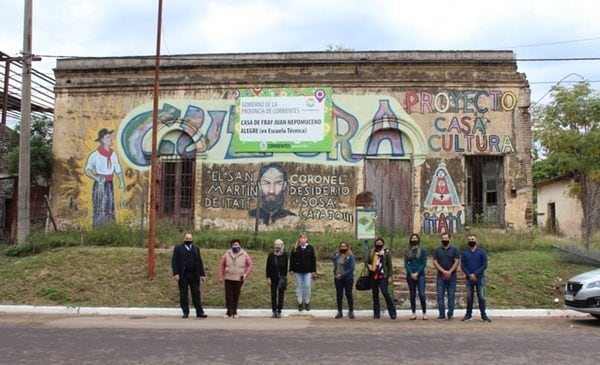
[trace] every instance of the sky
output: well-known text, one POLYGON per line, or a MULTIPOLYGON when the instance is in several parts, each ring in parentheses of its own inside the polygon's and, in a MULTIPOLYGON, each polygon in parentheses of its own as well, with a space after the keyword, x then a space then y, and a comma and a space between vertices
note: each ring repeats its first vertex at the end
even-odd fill
MULTIPOLYGON (((574 82, 588 81, 594 89, 600 89, 600 7, 597 0, 505 0, 489 2, 477 0, 245 0, 163 0, 161 55, 259 52, 322 51, 332 45, 358 51, 381 50, 513 50, 516 54, 519 72, 525 73, 532 89, 532 103, 547 103, 550 97, 550 90, 556 83, 569 88, 574 82), (568 61, 574 58, 596 58, 592 60, 568 61)), ((33 54, 42 56, 42 61, 33 63, 34 69, 52 75, 57 57, 91 57, 155 55, 159 0, 33 0, 33 54)), ((0 51, 18 57, 23 47, 24 0, 0 0, 0 51)))

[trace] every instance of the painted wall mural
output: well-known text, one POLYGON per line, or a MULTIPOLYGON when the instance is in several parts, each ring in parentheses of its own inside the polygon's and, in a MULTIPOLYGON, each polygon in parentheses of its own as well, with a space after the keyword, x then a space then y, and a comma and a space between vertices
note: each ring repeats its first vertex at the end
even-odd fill
MULTIPOLYGON (((368 157, 383 156, 393 159, 412 159, 416 168, 427 158, 441 155, 469 153, 493 154, 514 152, 510 136, 511 124, 501 122, 512 120, 511 111, 515 108, 516 98, 513 92, 466 90, 433 94, 425 92, 405 92, 396 97, 384 95, 333 95, 332 126, 334 132, 331 152, 324 153, 233 153, 235 101, 230 99, 200 100, 172 99, 163 101, 159 113, 158 154, 190 158, 197 156, 201 182, 194 198, 203 218, 232 217, 249 227, 256 218, 261 225, 277 225, 281 222, 315 221, 354 225, 354 200, 363 160, 368 157)), ((78 203, 94 212, 79 218, 85 226, 90 224, 94 227, 105 222, 132 222, 144 208, 144 198, 147 188, 151 149, 152 105, 148 102, 133 109, 113 126, 89 132, 95 135, 83 143, 89 154, 85 160, 77 162, 89 183, 79 192, 78 203), (117 180, 119 189, 114 189, 117 180)), ((442 162, 436 170, 423 205, 427 209, 414 218, 415 222, 422 220, 424 233, 453 232, 460 231, 462 226, 459 196, 449 173, 442 162)))
POLYGON ((92 215, 93 227, 108 223, 116 223, 115 212, 115 196, 113 180, 116 174, 119 181, 119 188, 123 193, 125 190, 125 181, 122 169, 116 153, 112 148, 113 142, 112 135, 114 131, 103 128, 98 131, 98 138, 94 141, 99 142, 99 147, 89 154, 85 168, 84 174, 93 180, 92 195, 92 215))
POLYGON ((430 210, 423 213, 423 233, 439 234, 446 232, 452 234, 455 232, 460 232, 462 228, 462 211, 459 210, 454 213, 452 212, 453 208, 462 206, 461 205, 453 179, 444 162, 440 162, 433 174, 426 198, 423 205, 430 210))
POLYGON ((493 118, 483 116, 496 112, 510 112, 515 109, 517 98, 513 92, 496 90, 462 90, 458 91, 439 92, 435 94, 428 92, 409 92, 405 94, 405 105, 407 113, 425 113, 442 114, 435 117, 432 122, 435 132, 428 137, 428 148, 433 152, 480 153, 505 153, 514 152, 513 142, 508 134, 502 135, 488 132, 489 126, 493 125, 493 118))
POLYGON ((357 188, 352 184, 356 177, 356 167, 334 167, 319 165, 309 167, 296 163, 268 163, 262 166, 245 164, 214 164, 206 165, 202 173, 203 207, 206 216, 216 218, 223 214, 222 209, 231 210, 230 216, 253 222, 257 219, 260 225, 271 225, 281 221, 291 223, 314 220, 354 223, 354 213, 352 205, 357 188))

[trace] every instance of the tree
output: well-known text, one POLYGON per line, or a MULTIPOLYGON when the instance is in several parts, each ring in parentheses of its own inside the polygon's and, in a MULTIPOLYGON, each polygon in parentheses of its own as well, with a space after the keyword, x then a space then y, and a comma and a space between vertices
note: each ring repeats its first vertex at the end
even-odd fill
POLYGON ((593 90, 586 81, 575 85, 570 89, 558 85, 553 88, 552 99, 549 104, 534 109, 533 114, 534 127, 533 136, 548 161, 546 165, 554 166, 563 175, 574 176, 574 182, 570 187, 570 194, 579 198, 582 204, 584 218, 582 224, 582 231, 586 249, 589 249, 589 243, 594 228, 598 228, 600 213, 600 96, 597 91, 593 90))
MULTIPOLYGON (((33 185, 39 185, 39 179, 47 181, 50 179, 53 159, 52 146, 52 142, 53 120, 46 116, 33 116, 31 124, 30 159, 31 180, 33 185)), ((7 172, 13 174, 17 174, 19 169, 19 150, 16 148, 7 153, 7 172)), ((20 126, 18 123, 15 130, 20 131, 20 126)))

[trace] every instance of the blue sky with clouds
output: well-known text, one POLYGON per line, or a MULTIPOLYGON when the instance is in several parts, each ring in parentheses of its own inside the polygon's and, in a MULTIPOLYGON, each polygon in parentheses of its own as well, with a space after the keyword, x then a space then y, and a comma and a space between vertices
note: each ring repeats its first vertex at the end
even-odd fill
MULTIPOLYGON (((166 54, 291 51, 324 51, 328 45, 338 45, 359 51, 380 50, 514 50, 519 60, 532 59, 600 58, 600 7, 597 0, 507 0, 492 2, 469 0, 452 1, 360 0, 163 0, 163 25, 161 53, 166 54)), ((33 64, 37 70, 50 73, 58 56, 130 56, 155 54, 158 0, 33 0, 33 53, 43 56, 43 61, 33 64)), ((547 101, 549 96, 541 99, 553 85, 560 81, 566 86, 575 81, 588 80, 596 90, 600 87, 600 60, 586 61, 518 62, 518 71, 526 73, 532 89, 532 101, 547 101)), ((23 44, 23 1, 0 0, 0 51, 18 56, 23 44)))

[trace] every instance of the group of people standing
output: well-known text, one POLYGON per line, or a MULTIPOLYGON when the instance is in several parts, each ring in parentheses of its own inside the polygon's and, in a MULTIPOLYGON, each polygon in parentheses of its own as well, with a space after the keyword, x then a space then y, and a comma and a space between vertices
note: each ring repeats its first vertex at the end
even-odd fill
MULTIPOLYGON (((477 237, 473 234, 468 236, 468 248, 461 253, 451 242, 449 233, 441 233, 441 245, 433 251, 433 263, 436 270, 436 285, 439 319, 453 319, 458 266, 464 271, 467 294, 467 307, 463 322, 472 319, 474 296, 476 291, 482 321, 492 322, 486 314, 485 289, 485 271, 487 267, 487 253, 477 246, 477 237)), ((311 310, 311 285, 317 274, 317 261, 315 249, 310 243, 306 234, 302 232, 290 254, 284 250, 284 242, 280 239, 275 240, 272 252, 268 254, 266 261, 266 283, 270 287, 272 318, 281 318, 289 274, 295 277, 298 308, 299 312, 311 310)), ((174 248, 172 260, 173 279, 178 282, 183 319, 189 317, 188 289, 190 291, 197 318, 206 318, 200 299, 200 284, 205 278, 204 267, 199 249, 193 244, 191 234, 186 232, 183 243, 174 248)), ((383 296, 390 319, 397 319, 397 313, 390 287, 393 279, 393 263, 392 256, 383 239, 378 237, 365 258, 365 265, 368 270, 373 302, 373 319, 379 319, 381 311, 380 292, 383 296)), ((220 261, 218 279, 224 286, 227 312, 225 316, 236 318, 240 294, 243 283, 254 269, 250 255, 241 248, 240 241, 236 239, 230 242, 230 249, 225 252, 220 261)), ((412 313, 410 320, 416 320, 416 299, 418 294, 423 320, 427 320, 427 305, 425 292, 427 257, 427 251, 421 244, 419 235, 415 233, 410 236, 404 255, 404 263, 412 313)), ((336 293, 337 319, 343 318, 343 298, 346 297, 348 308, 347 315, 350 320, 354 318, 353 290, 356 261, 348 242, 342 241, 332 256, 333 276, 336 293)))

